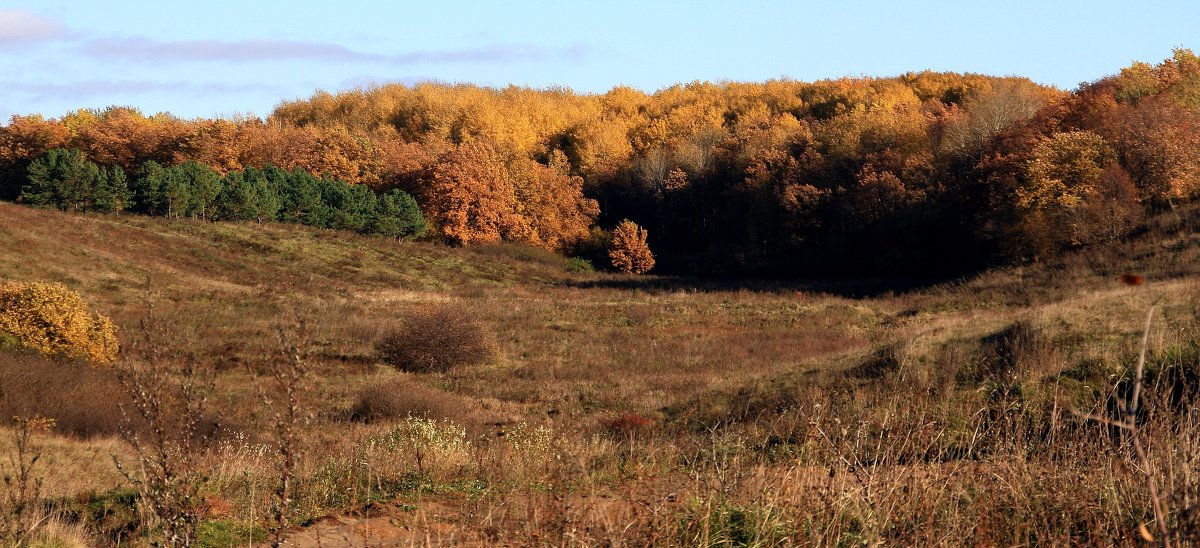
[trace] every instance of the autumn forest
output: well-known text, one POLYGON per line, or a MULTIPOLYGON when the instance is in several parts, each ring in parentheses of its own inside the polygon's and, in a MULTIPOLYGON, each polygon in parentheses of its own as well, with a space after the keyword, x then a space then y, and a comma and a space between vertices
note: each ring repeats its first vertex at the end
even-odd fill
MULTIPOLYGON (((504 240, 576 255, 604 264, 609 231, 626 218, 645 228, 660 271, 707 275, 813 276, 852 272, 891 276, 938 276, 1042 256, 1124 235, 1144 215, 1200 196, 1200 59, 1187 49, 1156 65, 1140 63, 1069 92, 1038 85, 1024 78, 924 72, 886 78, 677 85, 651 94, 619 87, 600 95, 577 94, 565 89, 485 88, 469 85, 389 85, 283 102, 268 118, 182 120, 167 114, 147 115, 127 107, 75 111, 57 119, 18 115, 0 129, 0 197, 50 205, 24 189, 31 164, 53 149, 78 150, 84 160, 129 180, 129 196, 101 210, 157 211, 137 182, 172 166, 193 165, 192 176, 215 179, 264 169, 347 183, 349 195, 334 200, 354 202, 355 188, 390 196, 383 232, 402 237, 423 235, 458 245, 504 240), (409 220, 395 200, 414 196, 424 219, 409 220)), ((213 186, 170 214, 209 217, 219 191, 213 186)), ((350 221, 314 221, 316 225, 364 230, 377 222, 362 204, 351 206, 350 221)), ((257 219, 304 215, 306 206, 293 200, 270 212, 229 212, 225 218, 257 219)))

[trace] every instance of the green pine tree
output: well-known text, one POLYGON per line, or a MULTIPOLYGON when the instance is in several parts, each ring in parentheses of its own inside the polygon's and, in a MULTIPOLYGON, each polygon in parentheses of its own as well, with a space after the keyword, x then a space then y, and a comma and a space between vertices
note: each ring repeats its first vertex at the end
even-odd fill
POLYGON ((102 176, 102 168, 86 159, 81 151, 74 149, 51 149, 28 165, 28 181, 20 195, 19 200, 30 205, 44 207, 56 207, 65 211, 78 211, 90 209, 95 199, 96 188, 102 176))

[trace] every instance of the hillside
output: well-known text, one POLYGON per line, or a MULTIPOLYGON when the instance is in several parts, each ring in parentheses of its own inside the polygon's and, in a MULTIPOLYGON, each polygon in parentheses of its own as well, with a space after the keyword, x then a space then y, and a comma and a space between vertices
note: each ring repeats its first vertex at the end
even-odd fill
MULTIPOLYGON (((135 355, 150 337, 167 350, 161 366, 170 371, 190 362, 210 375, 209 412, 233 433, 203 451, 206 538, 264 539, 273 469, 273 380, 269 373, 282 357, 275 331, 305 320, 308 376, 300 400, 306 422, 299 439, 295 522, 318 526, 295 530, 296 542, 386 542, 759 544, 864 542, 1000 544, 1129 540, 1149 511, 1140 476, 1099 428, 1081 427, 1068 409, 1101 409, 1131 362, 1147 307, 1160 304, 1151 331, 1152 371, 1196 367, 1196 321, 1200 314, 1200 215, 1189 209, 1150 220, 1136 237, 1038 264, 992 271, 948 284, 854 298, 865 283, 732 282, 568 272, 563 257, 509 244, 461 249, 282 224, 219 223, 134 216, 73 215, 0 203, 0 279, 63 282, 117 323, 123 344, 135 355), (378 362, 373 344, 406 318, 438 307, 464 311, 494 343, 497 352, 483 364, 427 374, 400 373, 378 362), (354 415, 367 397, 388 400, 391 411, 366 422, 354 415), (436 419, 433 437, 416 436, 405 413, 436 419), (1121 286, 1116 277, 1129 271, 1147 277, 1144 287, 1121 286)), ((110 489, 129 484, 113 470, 110 451, 132 460, 112 424, 73 434, 61 420, 59 432, 42 438, 47 500, 117 504, 110 489)), ((1158 412, 1151 451, 1158 470, 1195 465, 1193 414, 1158 412)), ((13 390, 71 379, 67 366, 5 354, 0 362, 9 378, 0 388, 12 412, 13 390)), ((36 410, 114 416, 120 388, 94 371, 79 377, 114 390, 36 410)), ((111 543, 114 524, 59 516, 61 530, 111 543)), ((1195 478, 1162 475, 1162 490, 1182 493, 1196 487, 1195 478)), ((1195 525, 1181 507, 1173 509, 1179 532, 1195 525)), ((1169 385, 1159 383, 1150 394, 1169 394, 1169 385)), ((122 534, 144 535, 135 522, 122 534)))

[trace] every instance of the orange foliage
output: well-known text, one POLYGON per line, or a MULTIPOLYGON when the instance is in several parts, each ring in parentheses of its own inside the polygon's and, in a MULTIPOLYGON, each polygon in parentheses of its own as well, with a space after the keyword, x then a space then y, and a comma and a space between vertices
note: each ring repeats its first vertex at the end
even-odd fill
POLYGON ((461 144, 442 156, 427 172, 419 189, 419 198, 424 205, 426 216, 448 241, 456 245, 463 245, 478 242, 496 242, 506 237, 527 234, 529 228, 523 224, 517 213, 515 189, 500 158, 492 146, 476 141, 461 144))
POLYGON ((26 168, 31 161, 51 149, 64 147, 69 137, 69 132, 64 125, 43 118, 37 115, 13 116, 8 125, 0 126, 0 198, 14 199, 19 192, 19 182, 24 181, 26 168))
POLYGON ((1160 96, 1141 100, 1137 105, 1121 105, 1116 145, 1131 172, 1140 179, 1144 197, 1154 202, 1164 203, 1170 200, 1185 200, 1200 197, 1200 109, 1185 107, 1171 96, 1160 96))
POLYGON ((599 212, 597 201, 583 197, 582 191, 583 179, 566 173, 569 168, 565 156, 556 150, 550 167, 528 160, 517 161, 513 167, 516 189, 518 214, 525 220, 524 224, 529 230, 525 237, 517 240, 528 244, 553 250, 563 250, 588 236, 590 226, 599 212))
POLYGON ((347 130, 340 128, 323 131, 313 128, 303 128, 290 131, 295 140, 292 141, 299 150, 292 157, 282 159, 279 165, 287 169, 299 167, 316 174, 324 175, 353 184, 377 185, 380 179, 381 166, 377 157, 374 153, 373 145, 367 138, 354 135, 347 130))
POLYGON ((7 165, 11 163, 26 162, 41 155, 49 149, 65 147, 69 136, 69 131, 62 124, 49 121, 38 115, 13 116, 8 124, 0 127, 0 161, 7 165))
POLYGON ((642 274, 652 269, 655 263, 654 258, 646 242, 648 234, 644 229, 631 221, 625 219, 614 230, 609 255, 614 267, 623 272, 628 273, 642 274))
POLYGON ((249 119, 184 121, 162 115, 147 117, 129 108, 75 111, 57 121, 17 116, 0 132, 0 195, 15 196, 30 160, 53 147, 79 147, 94 161, 134 170, 150 159, 164 164, 197 161, 222 173, 269 164, 307 171, 382 190, 401 188, 415 195, 437 230, 453 244, 507 240, 564 252, 587 238, 597 218, 604 224, 626 217, 655 219, 656 248, 665 253, 719 253, 739 264, 797 263, 830 253, 903 256, 898 247, 928 245, 938 257, 941 226, 959 226, 956 245, 1005 243, 1021 231, 1050 233, 1071 226, 1069 242, 1086 242, 1105 210, 1124 219, 1103 238, 1114 238, 1137 217, 1141 199, 1153 207, 1200 197, 1200 59, 1186 49, 1157 65, 1139 63, 1069 94, 1025 79, 924 71, 891 78, 846 78, 809 83, 786 80, 752 83, 691 82, 649 94, 623 86, 602 94, 577 94, 567 89, 494 88, 445 84, 389 85, 327 93, 281 104, 267 120, 249 119), (900 233, 920 228, 930 243, 900 233), (856 249, 820 249, 821 241, 856 249))
POLYGON ((562 250, 588 236, 588 230, 599 210, 596 202, 582 196, 582 179, 567 175, 565 158, 558 152, 556 164, 550 167, 522 158, 505 160, 493 146, 479 141, 470 141, 441 156, 426 172, 417 190, 426 209, 426 213, 449 241, 457 245, 479 242, 494 242, 502 239, 554 250, 562 250))
POLYGON ((176 154, 175 159, 177 163, 189 160, 204 164, 223 174, 232 171, 243 169, 239 147, 242 143, 239 125, 227 120, 210 120, 197 123, 176 154))
POLYGON ((400 188, 414 194, 422 172, 434 163, 440 154, 445 152, 441 147, 424 145, 419 143, 406 142, 396 138, 378 138, 374 140, 376 156, 379 166, 379 187, 383 189, 400 188))
POLYGON ((91 115, 81 117, 69 145, 81 150, 93 161, 101 165, 116 165, 131 173, 135 171, 146 161, 167 162, 172 158, 190 132, 186 124, 178 119, 165 115, 147 118, 134 108, 112 107, 91 115))

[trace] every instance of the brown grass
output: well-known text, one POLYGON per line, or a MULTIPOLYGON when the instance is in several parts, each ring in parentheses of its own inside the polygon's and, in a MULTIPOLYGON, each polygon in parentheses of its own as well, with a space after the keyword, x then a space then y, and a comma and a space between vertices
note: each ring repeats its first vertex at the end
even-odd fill
POLYGON ((412 417, 442 421, 450 421, 477 432, 489 426, 498 426, 518 422, 520 407, 499 400, 470 398, 428 386, 415 379, 404 376, 369 384, 358 393, 355 402, 347 414, 351 420, 372 423, 382 421, 394 421, 412 417))
MULTIPOLYGON (((1156 532, 1141 473, 1114 432, 1073 419, 1070 407, 1104 413, 1120 395, 1150 302, 1163 302, 1149 338, 1147 405, 1142 430, 1172 531, 1181 540, 1195 538, 1200 487, 1200 426, 1192 402, 1200 299, 1200 236, 1179 222, 1113 248, 1087 250, 1052 263, 992 271, 956 282, 880 297, 847 298, 802 286, 762 283, 751 288, 567 272, 552 259, 511 249, 455 250, 303 228, 66 215, 0 204, 0 278, 65 282, 119 324, 125 337, 137 333, 146 276, 154 281, 156 309, 178 345, 178 362, 193 361, 214 375, 209 405, 241 428, 200 456, 222 511, 205 519, 230 527, 266 523, 274 470, 271 408, 262 403, 272 383, 265 375, 277 354, 274 329, 284 311, 312 318, 305 414, 298 429, 295 514, 300 520, 337 516, 321 522, 350 538, 358 534, 333 522, 397 524, 377 544, 848 545, 1006 545, 1131 544, 1143 525, 1156 532), (496 346, 494 358, 443 373, 410 375, 377 365, 375 343, 397 319, 444 307, 465 309, 496 346), (1140 287, 1123 286, 1117 277, 1130 271, 1146 278, 1140 287)), ((47 477, 54 497, 87 496, 121 485, 107 453, 124 449, 105 437, 47 439, 47 477)), ((39 369, 45 380, 16 380, 34 368, 11 356, 0 384, 5 407, 33 405, 12 387, 82 385, 87 395, 112 393, 90 370, 39 369)), ((73 397, 47 407, 100 405, 106 398, 73 397)), ((451 333, 463 323, 440 322, 451 333)))
POLYGON ((0 350, 0 417, 44 417, 54 419, 56 432, 81 438, 116 435, 120 431, 121 417, 120 406, 127 400, 112 370, 93 368, 82 362, 54 361, 31 354, 0 350))

